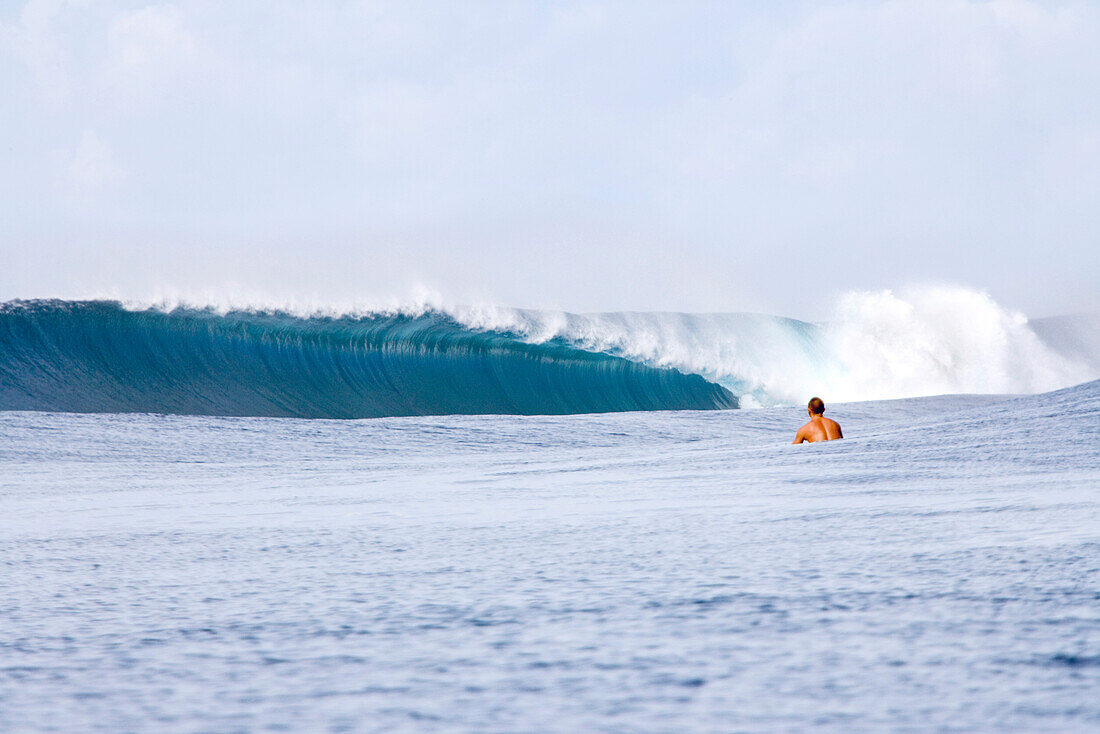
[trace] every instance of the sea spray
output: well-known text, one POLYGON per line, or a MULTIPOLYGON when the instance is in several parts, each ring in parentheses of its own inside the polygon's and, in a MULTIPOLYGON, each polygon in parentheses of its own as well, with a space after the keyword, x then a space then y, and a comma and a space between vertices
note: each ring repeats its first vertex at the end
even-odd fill
POLYGON ((868 400, 957 393, 1035 393, 1077 384, 1100 377, 1100 332, 1092 315, 1060 319, 1057 325, 1036 330, 1024 315, 1001 306, 983 292, 956 286, 924 286, 895 291, 850 292, 839 297, 829 320, 820 323, 756 314, 617 313, 575 314, 489 307, 451 307, 456 320, 470 327, 514 334, 531 343, 555 342, 701 375, 732 390, 746 406, 801 403, 814 393, 832 400, 868 400))

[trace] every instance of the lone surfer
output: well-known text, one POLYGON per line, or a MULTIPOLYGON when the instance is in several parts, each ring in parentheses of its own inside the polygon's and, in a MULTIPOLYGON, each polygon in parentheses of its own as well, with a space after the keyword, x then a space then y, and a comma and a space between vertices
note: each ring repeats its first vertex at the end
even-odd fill
POLYGON ((819 397, 813 397, 808 404, 807 410, 810 420, 798 430, 793 444, 800 444, 804 442, 810 442, 825 441, 844 438, 840 426, 837 422, 823 416, 825 409, 825 404, 819 397))

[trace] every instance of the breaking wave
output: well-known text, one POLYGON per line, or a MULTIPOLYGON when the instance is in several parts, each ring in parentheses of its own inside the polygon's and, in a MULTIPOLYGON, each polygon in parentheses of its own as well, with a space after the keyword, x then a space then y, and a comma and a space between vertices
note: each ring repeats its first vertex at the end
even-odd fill
POLYGON ((217 312, 207 309, 131 310, 116 302, 31 301, 7 303, 0 310, 0 409, 90 412, 150 412, 178 414, 342 418, 466 413, 552 414, 667 409, 714 409, 738 407, 731 392, 698 376, 554 343, 530 344, 502 334, 474 331, 440 312, 304 318, 277 312, 217 312))
POLYGON ((987 294, 963 288, 940 287, 898 292, 851 293, 840 300, 832 319, 822 324, 755 314, 614 313, 582 314, 489 307, 415 306, 339 314, 268 309, 127 305, 114 301, 15 301, 0 305, 0 409, 346 418, 467 413, 555 414, 641 410, 715 409, 804 402, 813 393, 835 402, 952 393, 1037 393, 1100 378, 1100 317, 1089 315, 1032 321, 995 303, 987 294))
POLYGON ((749 314, 612 313, 604 314, 574 314, 487 307, 453 309, 457 319, 470 327, 513 333, 532 343, 563 342, 579 348, 700 375, 732 390, 745 405, 801 404, 814 394, 832 401, 870 400, 957 393, 1039 393, 1100 378, 1100 318, 1093 314, 1029 321, 1023 314, 1001 307, 986 293, 953 285, 901 291, 853 292, 840 298, 830 321, 816 324, 783 317, 749 314))

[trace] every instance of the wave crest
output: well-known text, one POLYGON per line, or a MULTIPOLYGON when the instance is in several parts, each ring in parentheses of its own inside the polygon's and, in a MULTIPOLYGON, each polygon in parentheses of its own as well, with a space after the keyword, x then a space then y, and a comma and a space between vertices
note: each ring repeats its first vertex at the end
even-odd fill
POLYGON ((474 331, 439 313, 303 318, 277 312, 129 309, 116 302, 39 302, 8 303, 0 311, 0 409, 94 412, 150 412, 187 414, 347 418, 464 413, 552 414, 667 409, 712 409, 737 407, 737 400, 728 390, 696 376, 558 344, 529 344, 503 334, 474 331))
POLYGON ((801 404, 814 393, 831 402, 957 393, 1037 393, 1100 378, 1100 316, 1089 315, 1030 321, 977 290, 939 286, 898 291, 852 292, 839 299, 832 319, 821 324, 758 314, 607 313, 577 314, 486 306, 443 306, 439 297, 345 309, 292 305, 290 310, 80 301, 0 303, 0 409, 187 412, 205 414, 352 417, 454 413, 562 413, 801 404))

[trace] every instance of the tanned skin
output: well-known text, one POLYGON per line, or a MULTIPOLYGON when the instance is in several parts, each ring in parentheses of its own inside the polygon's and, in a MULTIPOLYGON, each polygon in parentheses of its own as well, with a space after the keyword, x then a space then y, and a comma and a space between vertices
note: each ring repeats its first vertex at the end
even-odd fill
POLYGON ((793 444, 800 444, 804 442, 812 442, 825 441, 843 438, 841 427, 837 422, 823 416, 824 404, 819 398, 812 399, 807 409, 810 420, 798 430, 793 444), (815 408, 820 409, 815 414, 815 408))

